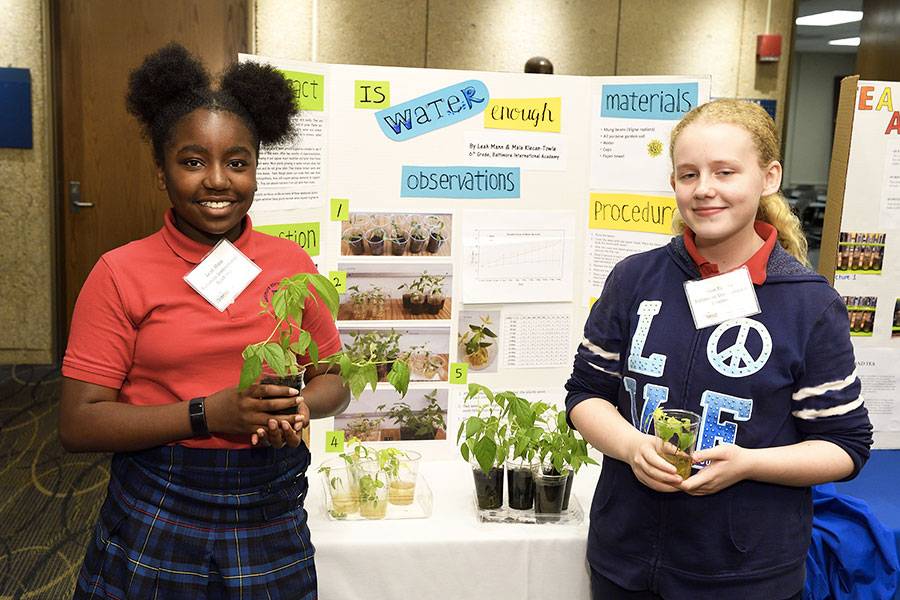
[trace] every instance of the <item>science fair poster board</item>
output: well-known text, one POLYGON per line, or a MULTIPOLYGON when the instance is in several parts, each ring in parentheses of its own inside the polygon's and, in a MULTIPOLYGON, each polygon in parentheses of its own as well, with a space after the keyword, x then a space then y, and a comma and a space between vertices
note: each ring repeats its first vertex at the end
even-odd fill
POLYGON ((862 394, 875 430, 875 446, 879 448, 900 448, 900 371, 897 367, 900 362, 900 82, 864 81, 851 76, 843 80, 829 183, 829 194, 821 253, 822 261, 820 270, 827 276, 833 276, 833 284, 847 305, 858 373, 862 383, 862 394))
POLYGON ((455 441, 458 424, 470 409, 462 405, 469 381, 497 390, 528 390, 527 399, 551 400, 563 408, 564 389, 590 304, 616 261, 629 254, 668 243, 673 202, 669 187, 668 134, 682 113, 709 99, 709 77, 582 77, 309 63, 242 55, 240 59, 271 63, 290 79, 300 108, 297 139, 261 153, 258 193, 251 213, 255 227, 311 247, 320 272, 331 275, 342 294, 337 326, 346 345, 368 342, 392 346, 409 359, 413 373, 409 395, 401 400, 384 381, 354 402, 340 418, 313 421, 310 443, 317 463, 331 456, 320 449, 339 447, 339 437, 379 429, 374 439, 422 452, 425 459, 458 457, 455 441), (416 440, 404 420, 411 412, 428 416, 436 427, 416 440), (422 288, 432 292, 424 302, 414 293, 422 288))

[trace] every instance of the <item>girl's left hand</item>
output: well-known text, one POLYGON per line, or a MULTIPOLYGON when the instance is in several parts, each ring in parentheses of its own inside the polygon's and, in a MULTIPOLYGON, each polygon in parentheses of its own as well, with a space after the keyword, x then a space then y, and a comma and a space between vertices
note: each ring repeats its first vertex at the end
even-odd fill
POLYGON ((290 420, 272 418, 267 422, 268 428, 259 428, 251 437, 251 445, 271 446, 275 448, 289 447, 294 448, 298 446, 302 440, 301 435, 302 430, 309 425, 310 417, 309 408, 302 399, 297 406, 298 414, 288 417, 290 420))
POLYGON ((710 460, 709 464, 685 480, 678 486, 683 492, 696 496, 714 494, 746 478, 748 471, 748 458, 747 449, 731 444, 720 444, 712 448, 694 453, 692 460, 696 463, 710 460))

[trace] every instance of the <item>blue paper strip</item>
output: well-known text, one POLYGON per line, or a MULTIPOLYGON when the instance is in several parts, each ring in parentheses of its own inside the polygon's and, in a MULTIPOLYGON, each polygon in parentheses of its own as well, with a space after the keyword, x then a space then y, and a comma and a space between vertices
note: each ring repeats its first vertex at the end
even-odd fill
POLYGON ((442 89, 375 113, 376 120, 383 133, 390 139, 396 141, 404 141, 443 127, 449 126, 477 115, 486 108, 489 98, 489 91, 483 82, 476 80, 469 80, 442 89))
POLYGON ((458 198, 486 199, 513 198, 520 198, 520 171, 519 167, 433 166, 402 166, 401 197, 458 198))
POLYGON ((600 117, 664 120, 678 120, 687 112, 698 105, 698 83, 622 84, 612 85, 606 84, 602 85, 600 117))

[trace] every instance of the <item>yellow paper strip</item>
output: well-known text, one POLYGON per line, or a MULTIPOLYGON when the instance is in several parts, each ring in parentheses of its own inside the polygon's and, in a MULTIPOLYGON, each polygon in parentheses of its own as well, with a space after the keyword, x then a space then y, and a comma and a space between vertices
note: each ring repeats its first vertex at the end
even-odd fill
POLYGON ((561 98, 534 98, 502 99, 492 98, 484 112, 484 128, 548 132, 560 132, 561 118, 561 98))
POLYGON ((606 229, 666 234, 672 233, 672 220, 676 207, 675 199, 670 197, 633 194, 591 193, 589 205, 589 229, 606 229))

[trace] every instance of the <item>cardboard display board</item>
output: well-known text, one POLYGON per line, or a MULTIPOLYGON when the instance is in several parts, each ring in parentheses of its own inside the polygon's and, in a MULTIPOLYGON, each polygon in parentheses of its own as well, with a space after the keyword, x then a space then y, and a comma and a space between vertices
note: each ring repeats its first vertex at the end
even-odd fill
POLYGON ((862 382, 862 393, 875 429, 875 446, 881 448, 900 448, 900 403, 896 400, 900 387, 900 292, 900 82, 860 81, 857 76, 843 79, 829 182, 829 191, 821 253, 820 271, 830 279, 847 304, 858 374, 862 382))
POLYGON ((314 422, 310 431, 315 463, 328 457, 321 452, 332 431, 372 434, 372 438, 420 451, 426 459, 456 456, 456 427, 467 411, 462 404, 467 382, 477 381, 498 391, 512 389, 529 399, 563 403, 564 389, 589 308, 613 265, 624 256, 668 243, 674 200, 669 185, 668 133, 684 112, 709 99, 709 77, 582 77, 306 63, 244 55, 240 59, 272 63, 291 80, 302 113, 296 118, 298 138, 260 154, 259 188, 251 214, 255 226, 313 249, 320 272, 330 274, 342 293, 338 324, 344 342, 396 345, 414 366, 409 395, 401 401, 385 382, 352 403, 343 416, 314 422), (414 432, 407 424, 411 412, 443 425, 414 432), (422 302, 410 293, 418 288, 433 292, 422 302))

